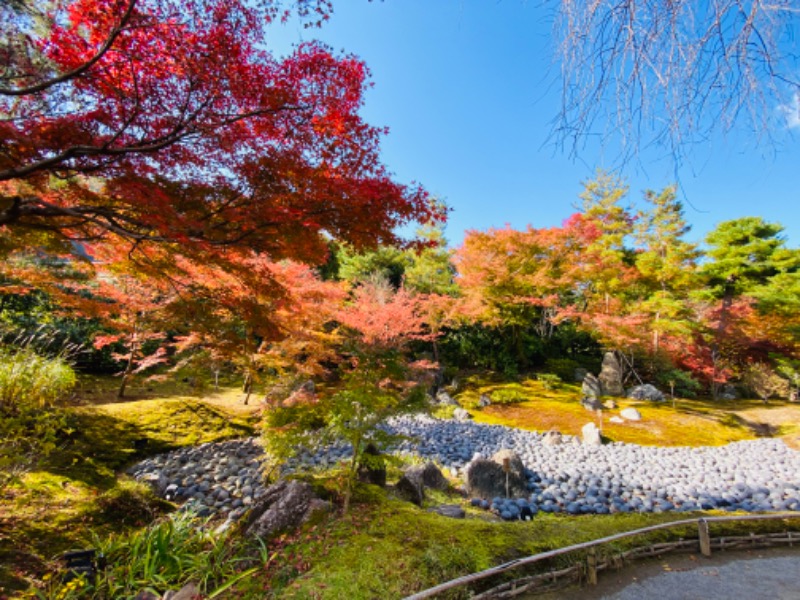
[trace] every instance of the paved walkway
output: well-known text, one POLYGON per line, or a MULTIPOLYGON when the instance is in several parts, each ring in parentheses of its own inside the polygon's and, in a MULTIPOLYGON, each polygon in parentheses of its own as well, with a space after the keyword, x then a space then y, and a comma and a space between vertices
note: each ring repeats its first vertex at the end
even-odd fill
POLYGON ((717 552, 710 558, 694 555, 678 554, 636 563, 619 571, 606 570, 599 574, 599 585, 594 587, 570 588, 549 594, 529 596, 531 600, 730 600, 736 599, 757 600, 800 600, 800 548, 779 548, 741 552, 717 552))

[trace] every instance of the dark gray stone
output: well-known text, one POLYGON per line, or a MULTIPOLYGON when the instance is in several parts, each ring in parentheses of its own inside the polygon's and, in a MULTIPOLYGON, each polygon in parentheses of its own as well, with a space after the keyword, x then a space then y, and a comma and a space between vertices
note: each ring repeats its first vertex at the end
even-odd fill
POLYGON ((597 397, 585 396, 581 401, 581 405, 586 409, 590 411, 603 410, 603 404, 597 397))
POLYGON ((640 400, 645 400, 653 402, 662 402, 666 400, 665 395, 651 384, 646 384, 642 385, 639 385, 629 389, 627 394, 629 398, 640 400))
POLYGON ((470 496, 485 498, 517 496, 527 495, 527 481, 521 459, 514 452, 507 450, 502 450, 493 456, 492 460, 482 459, 473 460, 466 468, 466 486, 467 492, 470 496), (503 461, 506 457, 508 459, 509 471, 505 471, 503 467, 503 461))
POLYGON ((428 462, 420 466, 413 466, 406 469, 405 474, 408 476, 420 479, 423 487, 443 491, 449 489, 449 483, 439 468, 433 462, 428 462))
POLYGON ((250 537, 269 538, 283 531, 295 529, 319 512, 328 512, 331 508, 331 503, 318 499, 309 483, 293 480, 281 480, 265 490, 264 496, 252 507, 245 529, 245 534, 250 537))
POLYGON ((404 474, 398 481, 395 486, 395 490, 398 496, 402 499, 417 505, 421 506, 424 500, 424 487, 421 478, 404 474))
POLYGON ((465 510, 461 506, 457 505, 441 505, 430 509, 430 513, 431 512, 447 517, 457 519, 464 519, 466 515, 465 510))
POLYGON ((443 491, 449 488, 449 483, 440 470, 433 463, 429 462, 423 465, 418 465, 407 468, 395 487, 396 491, 401 498, 418 505, 421 505, 425 497, 424 490, 427 488, 441 490, 443 491))

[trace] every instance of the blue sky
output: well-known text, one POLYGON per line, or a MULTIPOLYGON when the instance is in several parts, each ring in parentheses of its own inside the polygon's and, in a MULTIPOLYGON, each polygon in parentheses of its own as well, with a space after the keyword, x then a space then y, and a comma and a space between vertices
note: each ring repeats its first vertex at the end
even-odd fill
MULTIPOLYGON (((399 181, 422 183, 431 193, 444 199, 452 210, 446 233, 452 246, 460 245, 465 230, 501 227, 507 223, 516 228, 557 226, 572 213, 583 181, 592 178, 598 168, 611 169, 617 163, 618 147, 587 147, 574 159, 547 141, 551 123, 559 108, 559 66, 554 62, 551 34, 553 14, 537 0, 338 0, 331 20, 321 29, 304 29, 293 22, 276 29, 269 44, 280 53, 299 42, 317 39, 363 59, 371 70, 374 87, 367 93, 363 115, 371 124, 389 127, 390 132, 383 142, 383 160, 399 181)), ((796 247, 800 241, 800 195, 797 184, 800 167, 800 143, 787 129, 773 132, 779 144, 759 148, 753 132, 735 131, 696 148, 688 162, 676 170, 668 152, 656 150, 642 153, 639 160, 616 172, 630 184, 630 201, 635 204, 644 189, 659 189, 678 180, 693 241, 700 241, 718 222, 745 216, 757 216, 784 225, 789 244, 796 247)))

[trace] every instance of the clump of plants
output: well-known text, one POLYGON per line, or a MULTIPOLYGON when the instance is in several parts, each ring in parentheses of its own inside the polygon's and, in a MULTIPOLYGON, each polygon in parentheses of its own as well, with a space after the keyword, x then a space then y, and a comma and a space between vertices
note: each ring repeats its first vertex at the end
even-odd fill
POLYGON ((49 576, 42 597, 69 600, 80 598, 119 598, 132 597, 144 590, 160 596, 170 589, 176 589, 191 581, 209 598, 217 597, 243 579, 254 574, 258 570, 252 563, 266 563, 266 548, 258 543, 253 547, 235 543, 229 533, 212 533, 191 513, 184 512, 171 515, 148 527, 126 534, 94 539, 97 572, 94 577, 83 574, 76 577, 70 573, 65 576, 49 576))
POLYGON ((536 375, 537 381, 541 382, 543 387, 547 390, 550 391, 558 389, 562 381, 562 380, 558 375, 551 373, 540 373, 536 375))
POLYGON ((23 473, 33 468, 56 448, 59 432, 67 427, 65 414, 57 407, 57 401, 69 394, 76 382, 75 373, 63 356, 49 357, 39 355, 29 347, 0 346, 0 489, 17 478, 23 473))

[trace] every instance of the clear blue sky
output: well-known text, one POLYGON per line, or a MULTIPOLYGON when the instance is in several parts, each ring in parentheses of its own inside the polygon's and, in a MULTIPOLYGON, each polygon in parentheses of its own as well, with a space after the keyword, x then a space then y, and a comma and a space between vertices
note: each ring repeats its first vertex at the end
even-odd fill
MULTIPOLYGON (((517 228, 557 226, 573 212, 582 181, 590 179, 598 168, 613 168, 619 149, 587 148, 574 160, 548 142, 548 132, 559 107, 558 67, 553 58, 551 31, 553 15, 539 0, 337 0, 332 18, 322 29, 305 29, 293 23, 275 29, 270 45, 280 54, 298 42, 317 39, 363 59, 371 70, 374 86, 368 93, 362 114, 372 125, 389 126, 390 132, 383 142, 383 161, 401 182, 420 181, 431 193, 444 199, 453 210, 446 233, 452 246, 460 245, 465 230, 510 225, 517 228)), ((758 149, 753 134, 741 130, 696 149, 690 163, 677 170, 665 152, 642 153, 639 162, 616 172, 630 184, 630 202, 637 203, 644 189, 660 189, 678 179, 693 241, 700 241, 718 222, 745 216, 757 216, 783 224, 790 246, 800 243, 800 142, 787 130, 773 132, 781 145, 758 149)))

